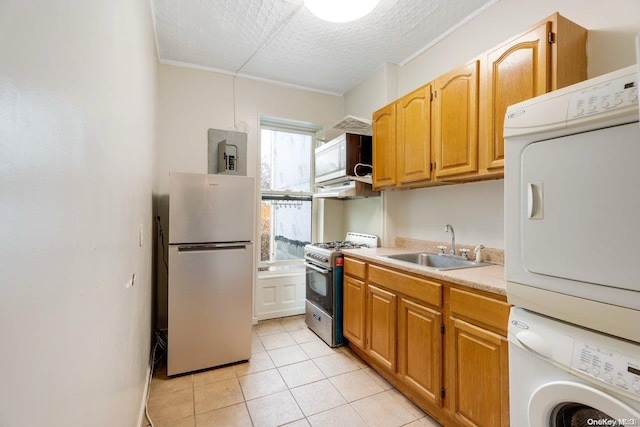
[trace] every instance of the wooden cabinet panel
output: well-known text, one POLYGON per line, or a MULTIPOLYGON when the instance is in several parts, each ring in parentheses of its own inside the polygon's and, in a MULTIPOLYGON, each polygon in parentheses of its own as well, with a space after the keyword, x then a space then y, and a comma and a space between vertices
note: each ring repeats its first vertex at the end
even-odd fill
POLYGON ((508 106, 543 94, 549 91, 551 87, 551 45, 548 40, 551 32, 551 22, 546 22, 528 33, 497 48, 487 54, 484 66, 487 87, 486 100, 487 104, 483 111, 485 115, 483 119, 487 126, 486 145, 487 169, 504 168, 504 141, 503 137, 504 117, 508 106))
POLYGON ((344 273, 360 279, 365 280, 366 278, 366 269, 367 265, 366 262, 361 261, 346 257, 344 259, 344 273))
POLYGON ((401 185, 421 181, 429 181, 431 174, 431 85, 428 84, 404 96, 396 103, 397 149, 397 183, 401 185))
POLYGON ((458 289, 450 289, 450 311, 455 317, 472 320, 492 329, 496 332, 506 336, 508 325, 508 319, 511 306, 507 303, 491 298, 458 289))
POLYGON ((498 335, 457 319, 451 318, 453 329, 453 343, 448 361, 450 368, 450 387, 453 391, 451 398, 450 405, 453 417, 462 425, 477 427, 505 427, 509 425, 508 384, 508 347, 506 339, 498 335))
POLYGON ((373 185, 374 189, 395 186, 396 182, 396 113, 395 104, 391 104, 373 113, 373 121, 372 125, 373 129, 373 185))
POLYGON ((383 286, 388 289, 398 292, 425 302, 439 308, 442 304, 442 285, 436 282, 401 273, 374 265, 369 265, 369 282, 383 286))
POLYGON ((434 108, 432 123, 436 178, 442 178, 456 175, 472 173, 478 171, 478 78, 479 61, 473 61, 467 65, 457 68, 435 80, 434 85, 434 108))
POLYGON ((396 330, 397 296, 393 293, 368 284, 367 291, 367 350, 370 356, 391 372, 396 373, 396 330))
POLYGON ((437 406, 441 406, 442 402, 441 392, 443 375, 442 368, 442 336, 441 332, 442 316, 439 312, 431 309, 423 305, 402 297, 399 303, 398 336, 398 370, 406 385, 426 400, 437 406))
POLYGON ((366 297, 366 287, 365 282, 349 276, 344 276, 343 287, 344 298, 343 303, 343 335, 352 343, 363 349, 365 348, 365 319, 366 297))

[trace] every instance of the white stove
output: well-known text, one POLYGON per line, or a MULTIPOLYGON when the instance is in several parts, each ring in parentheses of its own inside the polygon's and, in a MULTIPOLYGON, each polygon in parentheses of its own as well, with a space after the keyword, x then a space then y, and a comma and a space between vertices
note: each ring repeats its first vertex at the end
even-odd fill
POLYGON ((344 241, 338 241, 310 244, 305 246, 306 284, 306 323, 319 337, 332 347, 340 346, 345 342, 342 333, 342 305, 343 271, 343 256, 341 250, 346 249, 354 249, 378 246, 378 236, 349 232, 346 236, 344 241))

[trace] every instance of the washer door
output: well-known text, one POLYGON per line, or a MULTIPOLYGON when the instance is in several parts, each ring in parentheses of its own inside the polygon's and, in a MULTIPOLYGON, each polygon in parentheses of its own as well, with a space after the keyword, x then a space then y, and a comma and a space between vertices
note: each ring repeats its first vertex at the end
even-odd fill
POLYGON ((629 419, 640 420, 640 413, 624 403, 601 391, 583 384, 566 381, 558 381, 545 384, 537 389, 530 398, 528 409, 529 427, 575 427, 587 425, 616 425, 614 424, 588 424, 590 419, 596 421, 629 419))

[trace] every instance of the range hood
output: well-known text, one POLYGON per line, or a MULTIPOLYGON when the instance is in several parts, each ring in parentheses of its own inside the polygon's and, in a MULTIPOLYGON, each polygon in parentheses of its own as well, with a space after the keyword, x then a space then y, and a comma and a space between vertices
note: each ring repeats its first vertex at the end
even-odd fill
POLYGON ((367 119, 350 116, 348 115, 341 120, 327 127, 323 130, 316 133, 316 139, 327 142, 345 133, 349 133, 372 136, 372 121, 367 119))
POLYGON ((319 186, 317 191, 313 196, 313 198, 318 198, 339 199, 344 200, 371 197, 379 196, 381 192, 372 190, 372 183, 371 176, 366 176, 364 177, 350 177, 346 180, 334 184, 319 186))

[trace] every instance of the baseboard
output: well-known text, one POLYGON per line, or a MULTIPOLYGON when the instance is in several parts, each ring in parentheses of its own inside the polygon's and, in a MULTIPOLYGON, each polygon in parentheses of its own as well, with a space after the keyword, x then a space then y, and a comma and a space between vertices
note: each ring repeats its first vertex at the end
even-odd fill
POLYGON ((149 390, 151 377, 150 379, 151 371, 152 367, 151 363, 147 368, 145 384, 144 390, 143 390, 141 406, 139 413, 138 424, 137 422, 138 427, 145 427, 149 424, 146 421, 146 412, 147 394, 149 390))
POLYGON ((305 307, 303 307, 274 311, 275 312, 261 313, 256 316, 258 321, 271 319, 291 316, 305 314, 305 307))

